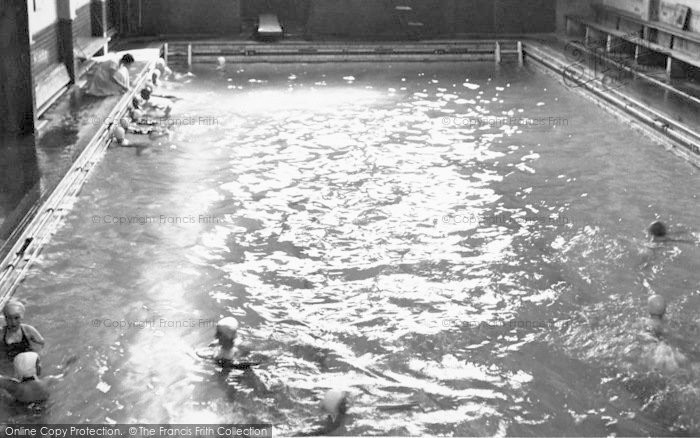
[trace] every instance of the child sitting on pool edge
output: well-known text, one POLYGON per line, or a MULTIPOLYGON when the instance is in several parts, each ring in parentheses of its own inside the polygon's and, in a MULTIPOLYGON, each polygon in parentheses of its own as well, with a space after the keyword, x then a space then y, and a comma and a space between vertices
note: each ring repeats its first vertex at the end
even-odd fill
POLYGON ((33 326, 22 323, 25 313, 25 307, 21 302, 14 300, 10 300, 5 306, 3 310, 6 324, 2 332, 2 338, 0 344, 5 351, 9 360, 13 361, 17 355, 25 352, 38 351, 44 346, 45 342, 43 338, 40 334, 33 326))

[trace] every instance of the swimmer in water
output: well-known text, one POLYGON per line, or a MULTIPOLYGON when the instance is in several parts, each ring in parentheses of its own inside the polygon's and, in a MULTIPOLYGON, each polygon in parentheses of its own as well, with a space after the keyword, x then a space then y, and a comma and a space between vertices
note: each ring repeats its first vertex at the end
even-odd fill
POLYGON ((13 360, 16 378, 0 377, 0 388, 4 389, 13 399, 22 403, 31 403, 44 401, 49 398, 48 380, 58 378, 53 376, 40 380, 41 368, 39 356, 36 352, 25 352, 17 355, 13 360))
POLYGON ((324 436, 330 434, 341 426, 344 420, 349 407, 349 392, 343 390, 331 389, 326 392, 321 402, 321 406, 324 417, 319 421, 314 424, 307 430, 292 434, 295 436, 324 436))
POLYGON ((647 233, 649 237, 652 242, 669 242, 692 243, 696 244, 698 242, 696 240, 686 239, 678 239, 671 236, 674 235, 683 234, 683 231, 669 232, 668 228, 662 221, 658 221, 658 220, 651 223, 647 229, 647 233))
POLYGON ((643 336, 646 341, 651 341, 643 351, 641 359, 648 366, 653 369, 667 373, 674 373, 682 369, 687 363, 687 357, 677 348, 666 342, 669 340, 664 332, 664 318, 667 307, 666 301, 663 296, 656 294, 648 298, 647 309, 650 317, 645 320, 644 328, 647 333, 643 336))
POLYGON ((142 100, 139 103, 142 109, 147 110, 151 109, 163 111, 164 117, 168 118, 172 110, 172 106, 168 103, 162 102, 160 103, 153 99, 152 98, 152 89, 146 87, 141 90, 140 95, 142 100))
POLYGON ((22 323, 25 313, 25 307, 20 301, 11 300, 4 306, 3 313, 5 318, 6 324, 2 332, 2 338, 0 344, 5 351, 9 360, 12 361, 18 355, 25 352, 38 351, 44 346, 45 342, 42 336, 33 326, 22 323))
POLYGON ((646 329, 656 337, 660 337, 663 332, 663 318, 666 312, 666 302, 663 296, 656 294, 648 298, 647 309, 649 313, 649 317, 646 322, 646 329))
POLYGON ((244 348, 236 348, 235 343, 239 325, 237 320, 232 317, 225 317, 216 324, 215 341, 210 344, 210 349, 197 352, 198 356, 205 359, 210 359, 215 361, 226 368, 247 369, 260 363, 247 361, 241 361, 240 358, 248 356, 249 351, 244 348), (215 351, 211 351, 211 347, 218 347, 215 351))
POLYGON ((649 236, 653 241, 662 240, 666 238, 667 234, 667 229, 666 225, 662 222, 657 220, 651 223, 647 230, 649 236))
POLYGON ((158 84, 157 83, 157 78, 166 79, 172 75, 172 71, 167 65, 163 58, 159 58, 156 62, 155 68, 160 74, 156 76, 155 71, 153 76, 156 80, 153 80, 154 84, 158 84))

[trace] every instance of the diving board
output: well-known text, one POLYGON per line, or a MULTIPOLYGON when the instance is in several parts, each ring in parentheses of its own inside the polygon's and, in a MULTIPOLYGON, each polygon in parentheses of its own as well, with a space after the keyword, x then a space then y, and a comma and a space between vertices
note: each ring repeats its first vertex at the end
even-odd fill
POLYGON ((268 13, 262 14, 259 17, 258 25, 256 33, 259 38, 270 39, 279 38, 283 36, 283 29, 276 15, 268 13))

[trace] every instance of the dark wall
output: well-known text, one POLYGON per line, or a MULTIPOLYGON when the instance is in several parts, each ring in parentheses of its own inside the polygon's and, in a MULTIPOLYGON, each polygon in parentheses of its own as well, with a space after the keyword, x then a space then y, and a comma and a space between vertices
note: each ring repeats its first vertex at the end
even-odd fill
POLYGON ((552 0, 498 0, 494 2, 494 20, 496 33, 537 33, 554 32, 556 27, 556 2, 552 0))
POLYGON ((458 33, 519 33, 554 32, 556 25, 556 0, 406 0, 402 1, 378 0, 314 0, 310 21, 311 33, 317 35, 327 35, 364 37, 379 36, 399 36, 406 32, 406 27, 399 18, 399 14, 395 9, 396 4, 410 5, 413 11, 405 14, 406 20, 421 22, 425 25, 417 29, 421 35, 428 37, 458 33))
POLYGON ((240 8, 240 0, 143 0, 142 34, 147 35, 170 34, 239 34, 241 25, 240 8))
POLYGON ((329 36, 365 38, 382 37, 401 37, 412 31, 426 38, 452 35, 456 33, 517 33, 554 32, 556 25, 556 0, 216 0, 143 0, 142 33, 146 35, 202 33, 219 34, 236 34, 241 30, 241 20, 255 18, 259 13, 271 11, 277 13, 283 24, 288 20, 304 25, 308 34, 321 37, 329 36), (403 13, 396 11, 396 5, 411 6, 412 11, 403 13), (405 24, 409 21, 423 23, 423 27, 410 27, 405 24))
POLYGON ((34 108, 32 70, 31 66, 27 1, 1 1, 0 6, 0 68, 0 134, 7 132, 16 133, 31 133, 34 129, 34 108))
POLYGON ((491 33, 495 32, 494 15, 494 0, 456 0, 453 18, 455 33, 491 33))

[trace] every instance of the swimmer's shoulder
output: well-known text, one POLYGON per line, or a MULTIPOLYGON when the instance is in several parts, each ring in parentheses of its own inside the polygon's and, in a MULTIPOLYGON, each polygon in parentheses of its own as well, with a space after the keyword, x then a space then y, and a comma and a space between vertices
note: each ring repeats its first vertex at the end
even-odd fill
POLYGON ((38 342, 43 342, 44 340, 40 333, 34 326, 27 324, 21 324, 21 325, 27 335, 31 337, 33 341, 38 342))
POLYGON ((43 381, 31 381, 18 384, 15 396, 17 400, 23 403, 30 403, 41 402, 47 400, 50 394, 47 382, 43 381))

